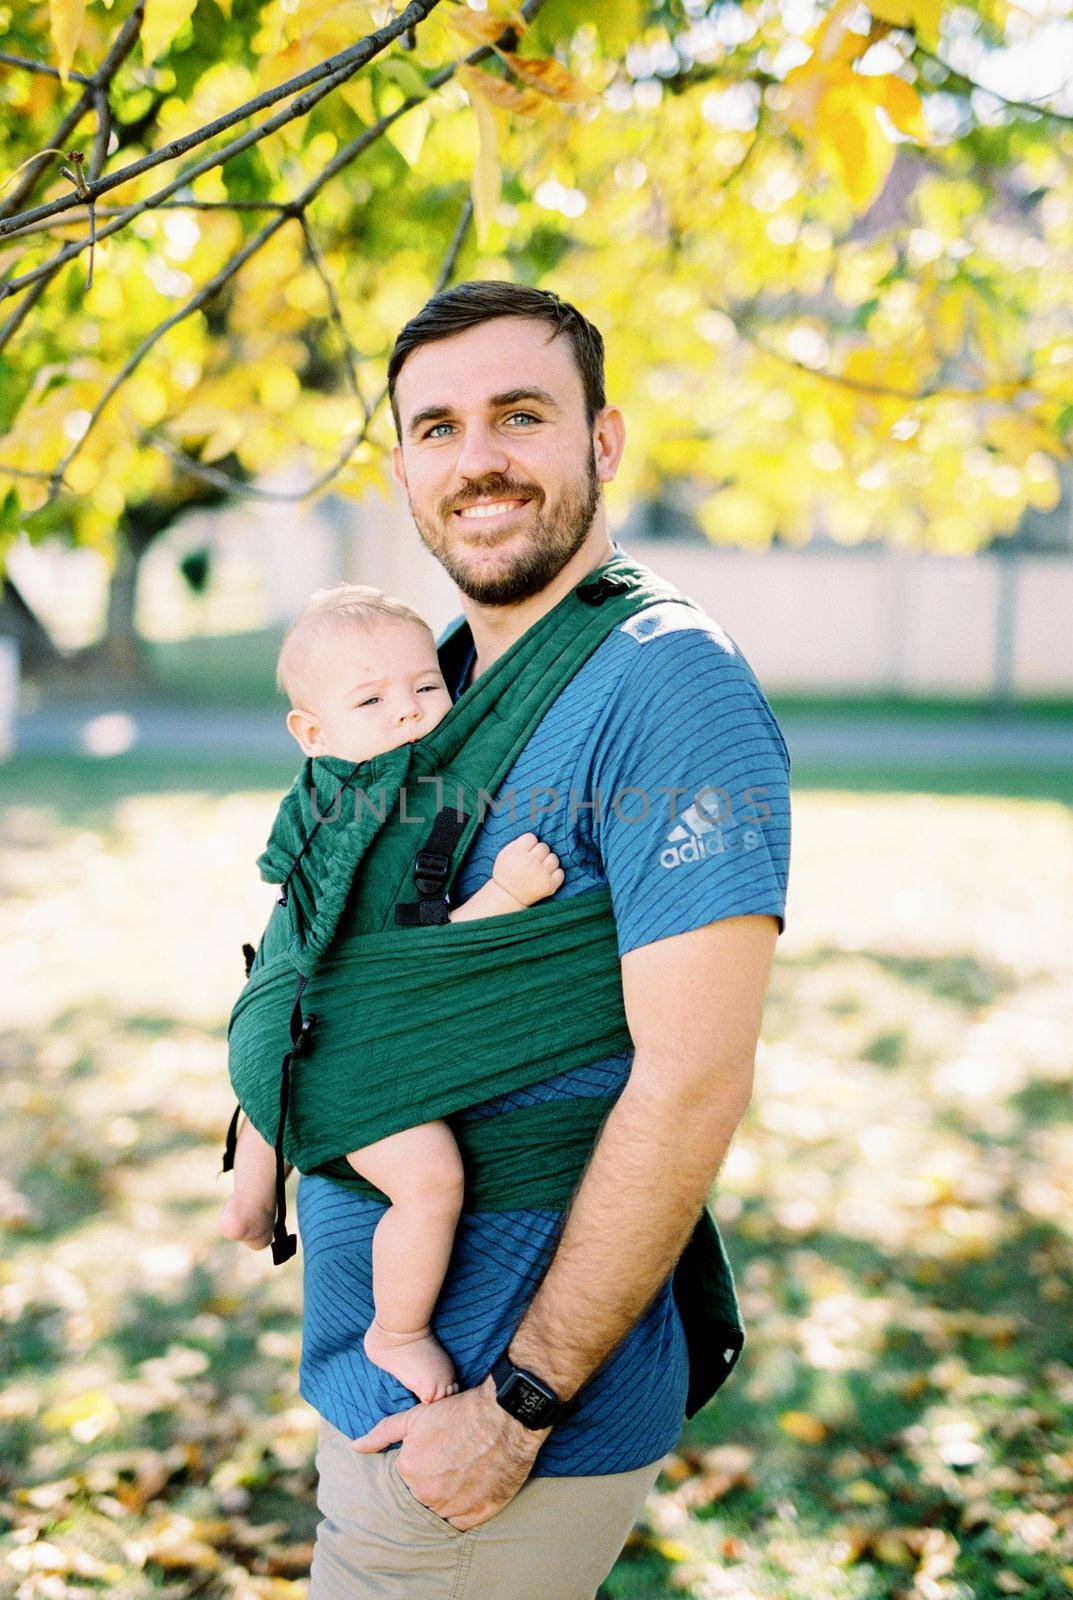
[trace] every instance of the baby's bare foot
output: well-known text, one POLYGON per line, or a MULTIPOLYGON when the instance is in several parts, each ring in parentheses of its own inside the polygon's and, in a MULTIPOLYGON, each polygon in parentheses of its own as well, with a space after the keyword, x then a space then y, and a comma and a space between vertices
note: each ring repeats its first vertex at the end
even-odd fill
POLYGON ((493 880, 523 906, 532 905, 554 893, 564 882, 565 874, 555 853, 533 833, 525 833, 506 845, 498 852, 493 868, 493 880))
POLYGON ((453 1364, 443 1347, 427 1328, 408 1333, 399 1333, 386 1330, 374 1319, 364 1338, 364 1350, 371 1362, 396 1377, 424 1403, 431 1403, 458 1391, 453 1364))
POLYGON ((220 1231, 226 1238, 246 1244, 251 1249, 260 1250, 268 1245, 272 1237, 274 1210, 251 1203, 246 1197, 233 1193, 224 1206, 219 1223, 220 1231))

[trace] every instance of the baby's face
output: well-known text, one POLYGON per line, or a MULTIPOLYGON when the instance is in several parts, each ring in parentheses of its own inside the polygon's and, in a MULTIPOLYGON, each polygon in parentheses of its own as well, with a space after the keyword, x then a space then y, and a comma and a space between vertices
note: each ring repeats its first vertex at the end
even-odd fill
POLYGON ((453 704, 441 672, 433 640, 426 630, 404 619, 386 618, 361 627, 348 622, 330 628, 313 643, 302 673, 306 687, 301 710, 290 713, 287 724, 308 756, 328 755, 357 763, 422 737, 438 725, 453 704))

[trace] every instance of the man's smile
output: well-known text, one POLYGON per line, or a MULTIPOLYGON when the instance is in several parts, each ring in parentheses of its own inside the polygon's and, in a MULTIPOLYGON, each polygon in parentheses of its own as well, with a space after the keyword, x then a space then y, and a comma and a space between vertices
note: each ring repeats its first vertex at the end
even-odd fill
POLYGON ((453 512, 456 516, 468 520, 498 521, 512 515, 530 502, 526 499, 502 499, 494 501, 480 502, 458 508, 453 512))

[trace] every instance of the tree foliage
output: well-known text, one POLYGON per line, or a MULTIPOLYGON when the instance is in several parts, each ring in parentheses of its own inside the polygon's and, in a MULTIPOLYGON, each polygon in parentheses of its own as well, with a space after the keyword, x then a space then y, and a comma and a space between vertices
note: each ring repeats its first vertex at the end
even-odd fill
POLYGON ((0 198, 0 539, 59 530, 108 550, 131 502, 193 498, 199 486, 290 498, 382 486, 393 432, 382 384, 396 330, 438 284, 468 276, 514 277, 552 288, 578 303, 607 335, 609 396, 626 410, 630 436, 615 503, 678 480, 713 540, 762 546, 774 536, 803 543, 820 525, 846 543, 877 536, 952 553, 1015 527, 1026 506, 1053 507, 1073 422, 1073 317, 1066 292, 1073 251, 1072 100, 1056 87, 1033 103, 1010 92, 1017 53, 1047 71, 1047 16, 1013 1, 747 0, 486 0, 418 0, 406 7, 353 0, 54 0, 0 10, 0 178, 13 174, 0 198), (301 491, 266 491, 256 477, 286 458, 302 463, 301 491))

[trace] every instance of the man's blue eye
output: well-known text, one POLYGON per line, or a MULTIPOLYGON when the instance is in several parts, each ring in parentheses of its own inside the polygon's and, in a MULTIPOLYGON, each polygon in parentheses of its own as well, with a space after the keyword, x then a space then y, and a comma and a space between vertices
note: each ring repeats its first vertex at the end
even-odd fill
MULTIPOLYGON (((539 422, 541 419, 533 414, 517 411, 519 412, 510 413, 507 420, 511 420, 515 417, 524 417, 533 422, 539 422)), ((429 430, 424 437, 429 440, 434 437, 439 429, 452 426, 448 423, 442 422, 434 425, 429 430)))

